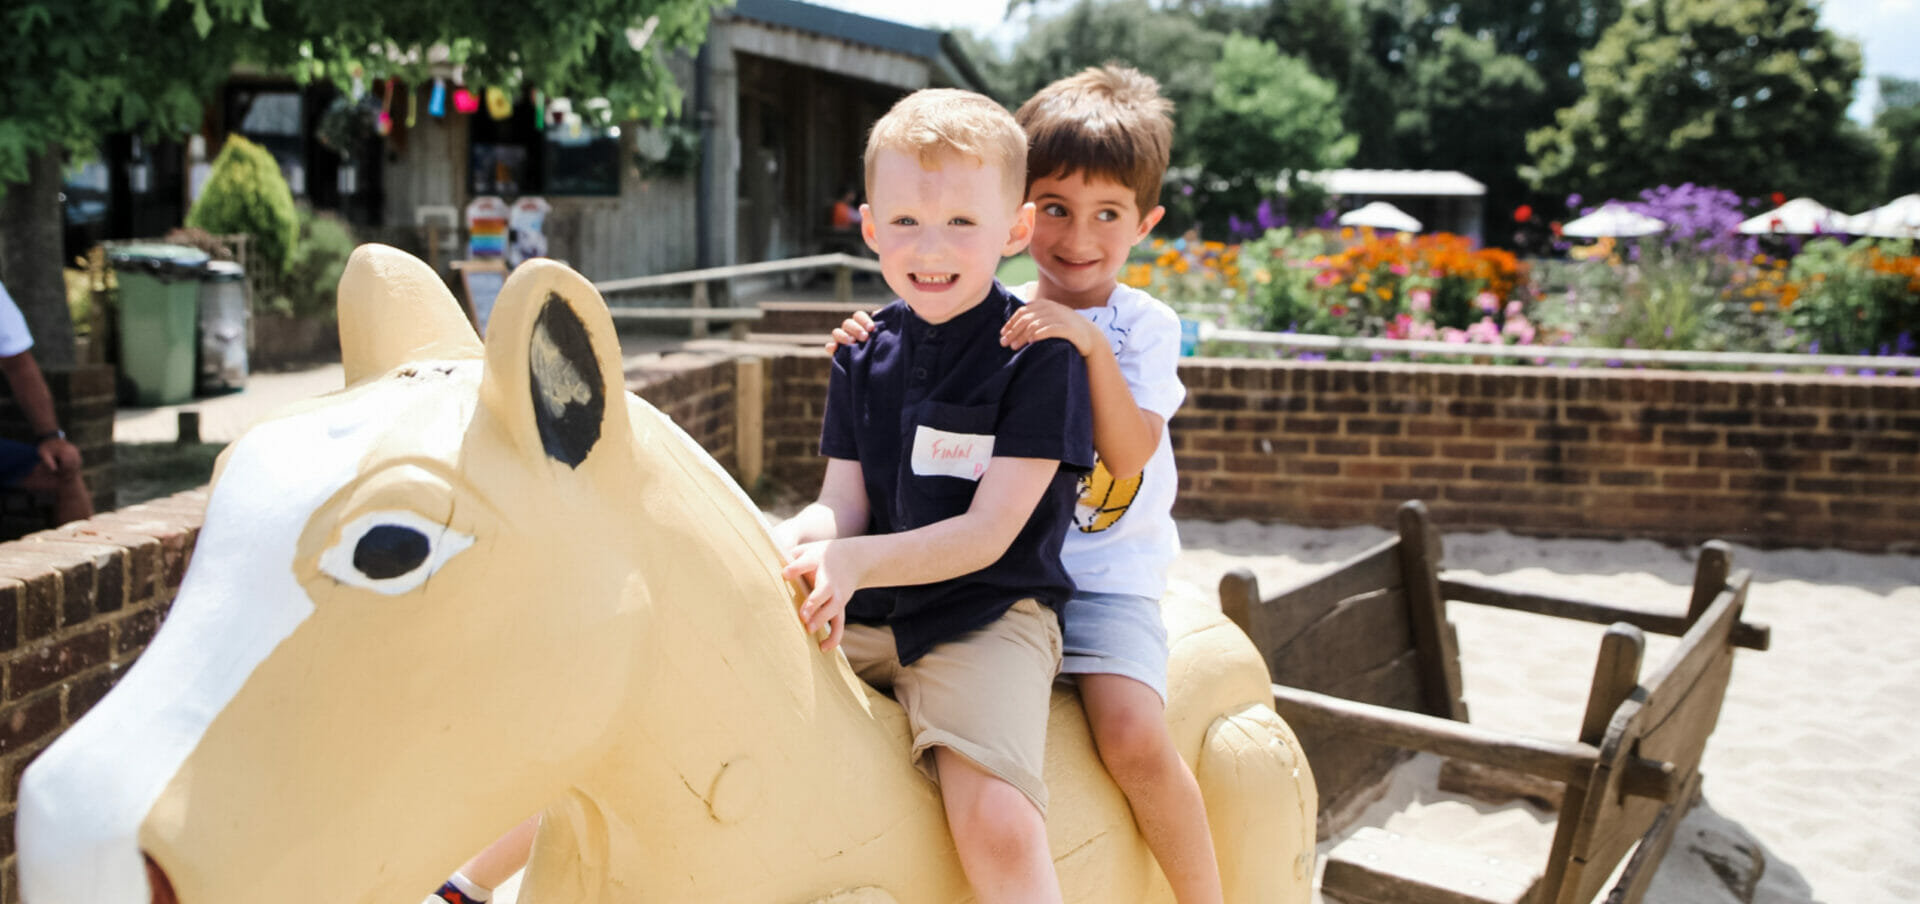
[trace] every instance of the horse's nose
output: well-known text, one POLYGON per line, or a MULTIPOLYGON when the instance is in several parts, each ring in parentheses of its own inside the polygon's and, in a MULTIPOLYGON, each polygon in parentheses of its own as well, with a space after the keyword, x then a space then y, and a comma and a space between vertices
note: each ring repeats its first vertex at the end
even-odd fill
POLYGON ((170 881, 164 870, 152 856, 143 852, 148 881, 151 892, 151 904, 179 904, 170 881))

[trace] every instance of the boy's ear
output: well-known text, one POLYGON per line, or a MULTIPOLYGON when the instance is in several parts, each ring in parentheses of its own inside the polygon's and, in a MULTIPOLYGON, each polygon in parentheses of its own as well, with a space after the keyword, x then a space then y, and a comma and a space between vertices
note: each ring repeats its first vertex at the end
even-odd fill
POLYGON ((1138 232, 1135 240, 1136 244, 1147 236, 1164 216, 1166 211, 1163 205, 1157 205, 1141 218, 1138 232))
POLYGON ((860 222, 860 231, 864 241, 873 252, 877 255, 880 250, 878 246, 876 229, 871 204, 862 203, 859 208, 860 222))
POLYGON ((1010 230, 1008 240, 1002 251, 1002 257, 1017 254, 1026 248, 1032 237, 1036 213, 1035 205, 1031 202, 1025 202, 1020 207, 1010 230))

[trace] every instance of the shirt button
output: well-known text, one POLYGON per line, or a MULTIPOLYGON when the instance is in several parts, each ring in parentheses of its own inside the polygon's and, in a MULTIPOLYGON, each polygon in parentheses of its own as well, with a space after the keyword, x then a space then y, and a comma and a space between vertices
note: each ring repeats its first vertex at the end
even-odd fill
POLYGON ((926 368, 922 367, 915 367, 912 372, 912 377, 917 380, 923 380, 927 378, 928 373, 926 368))
POLYGON ((939 338, 940 330, 938 327, 930 327, 925 332, 925 338, 930 340, 939 338))

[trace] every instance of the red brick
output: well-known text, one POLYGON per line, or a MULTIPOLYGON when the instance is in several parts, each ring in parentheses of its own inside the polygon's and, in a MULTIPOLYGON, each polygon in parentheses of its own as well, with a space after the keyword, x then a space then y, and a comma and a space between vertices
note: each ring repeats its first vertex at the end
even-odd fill
POLYGON ((1417 463, 1410 466, 1409 471, 1409 476, 1414 479, 1453 480, 1459 480, 1465 476, 1465 467, 1458 464, 1431 464, 1417 463))
POLYGON ((1372 441, 1359 439, 1319 439, 1314 442, 1314 453, 1320 455, 1369 455, 1372 451, 1372 441))
POLYGON ((61 725, 61 693, 52 691, 0 708, 0 755, 10 754, 27 745, 47 737, 61 725))
POLYGON ((1654 436, 1653 429, 1645 426, 1600 426, 1595 431, 1594 436, 1597 442, 1636 444, 1651 442, 1654 436))
POLYGON ((1663 475, 1661 481, 1662 487, 1670 489, 1707 490, 1717 490, 1722 488, 1722 476, 1715 472, 1678 472, 1663 475))
POLYGON ((1266 474, 1279 473, 1280 463, 1276 457, 1255 455, 1231 455, 1224 457, 1224 470, 1231 473, 1266 474))
POLYGON ((1663 428, 1661 432, 1661 440, 1664 445, 1673 446, 1702 446, 1718 444, 1720 437, 1717 432, 1704 430, 1685 430, 1670 428, 1663 428))
POLYGON ((1508 461, 1549 462, 1558 462, 1564 457, 1563 446, 1515 446, 1509 445, 1502 448, 1502 459, 1508 461))
POLYGON ((1650 486, 1656 482, 1656 477, 1652 472, 1642 471, 1601 471, 1596 475, 1598 483, 1603 486, 1650 486))
POLYGON ((1854 456, 1835 456, 1828 458, 1828 469, 1835 474, 1849 473, 1870 474, 1887 474, 1892 472, 1891 462, 1883 459, 1854 456))
POLYGON ((1838 495, 1855 495, 1858 491, 1858 482, 1849 478, 1831 478, 1797 477, 1794 481, 1794 491, 1799 492, 1838 495))
POLYGON ((1386 436, 1398 436, 1401 431, 1401 425, 1399 421, 1376 419, 1348 418, 1345 425, 1345 433, 1359 435, 1386 436))
POLYGON ((1337 418, 1323 418, 1289 417, 1284 420, 1284 431, 1291 434, 1306 433, 1304 434, 1334 434, 1338 432, 1339 422, 1337 418))
POLYGON ((1695 453, 1680 450, 1636 449, 1631 452, 1629 459, 1630 463, 1639 466, 1666 467, 1681 467, 1693 465, 1695 453))
POLYGON ((1528 476, 1528 471, 1525 467, 1487 466, 1470 467, 1469 474, 1473 480, 1508 482, 1524 482, 1528 476))
POLYGON ((1533 469, 1533 480, 1541 483, 1571 485, 1585 484, 1591 479, 1591 473, 1587 470, 1559 467, 1542 467, 1533 469))
POLYGON ((1586 423, 1612 423, 1620 420, 1619 415, 1608 409, 1595 406, 1566 406, 1563 412, 1564 419, 1568 421, 1586 423))
POLYGON ((1464 431, 1464 425, 1455 421, 1429 421, 1418 420, 1407 423, 1407 435, 1425 437, 1447 437, 1460 436, 1464 431))
POLYGON ((1388 484, 1382 486, 1381 490, 1383 498, 1401 500, 1414 499, 1431 500, 1440 498, 1441 490, 1438 484, 1388 484))
POLYGON ((1322 481, 1314 484, 1311 488, 1311 495, 1320 498, 1361 499, 1372 499, 1379 498, 1379 484, 1339 481, 1322 481))
POLYGON ((1340 474, 1340 464, 1337 460, 1325 459, 1293 458, 1287 461, 1285 467, 1286 473, 1305 476, 1333 476, 1340 474))
POLYGON ((1848 500, 1833 500, 1828 503, 1832 517, 1844 519, 1877 519, 1885 516, 1886 506, 1879 502, 1848 500))
POLYGON ((1369 402, 1364 398, 1352 397, 1329 397, 1323 396, 1313 399, 1313 410, 1317 413, 1333 413, 1356 414, 1368 413, 1371 409, 1369 402))
POLYGON ((1390 457, 1430 457, 1434 456, 1435 446, 1429 442, 1381 440, 1378 445, 1377 451, 1379 455, 1390 457))
POLYGON ((1552 425, 1541 425, 1534 430, 1534 438, 1541 441, 1552 442, 1588 442, 1591 434, 1590 427, 1554 424, 1552 425))
POLYGON ((1397 480, 1405 477, 1405 466, 1399 463, 1380 461, 1351 461, 1344 462, 1343 469, 1347 477, 1382 480, 1397 480))
POLYGON ((110 654, 110 631, 107 625, 101 625, 59 641, 46 643, 33 650, 27 650, 7 666, 8 700, 17 699, 108 661, 110 654))
POLYGON ((1476 460, 1493 460, 1496 456, 1496 451, 1494 446, 1490 444, 1466 443, 1449 443, 1441 445, 1441 453, 1443 457, 1455 459, 1476 460))
POLYGON ((1618 465, 1627 463, 1628 450, 1621 448, 1611 447, 1575 446, 1566 449, 1564 459, 1568 464, 1599 465, 1618 465))
POLYGON ((1497 422, 1475 422, 1471 424, 1469 432, 1472 437, 1483 439, 1514 439, 1523 438, 1529 435, 1529 428, 1524 424, 1497 422))
POLYGON ((1788 489, 1789 479, 1782 475, 1766 474, 1756 475, 1734 474, 1728 476, 1728 488, 1735 491, 1773 493, 1783 492, 1788 489))

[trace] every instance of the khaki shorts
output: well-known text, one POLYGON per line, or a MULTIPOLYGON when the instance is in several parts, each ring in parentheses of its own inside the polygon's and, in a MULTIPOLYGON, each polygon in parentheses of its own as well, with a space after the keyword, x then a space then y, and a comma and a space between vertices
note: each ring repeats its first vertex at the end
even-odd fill
POLYGON ((1044 815, 1048 799, 1042 775, 1052 684, 1061 660, 1061 631, 1054 611, 1028 598, 988 625, 938 645, 909 666, 900 665, 890 627, 847 624, 842 646, 856 674, 882 691, 890 692, 905 710, 913 736, 912 757, 917 768, 937 783, 937 770, 929 749, 938 745, 961 755, 1025 794, 1044 815))

